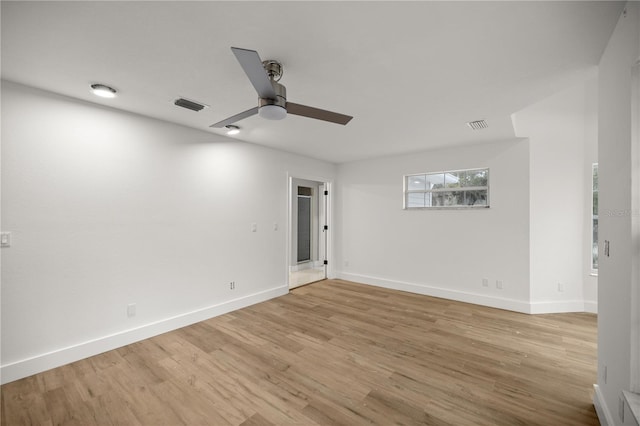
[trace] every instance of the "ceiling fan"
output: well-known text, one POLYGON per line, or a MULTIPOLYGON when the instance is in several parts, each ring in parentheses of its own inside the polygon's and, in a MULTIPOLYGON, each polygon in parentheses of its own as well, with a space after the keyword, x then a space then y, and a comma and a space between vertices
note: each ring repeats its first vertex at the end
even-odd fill
POLYGON ((278 120, 285 118, 287 114, 292 114, 339 124, 345 125, 354 117, 286 101, 286 87, 278 83, 283 73, 282 65, 278 61, 272 60, 262 61, 256 51, 246 49, 230 47, 259 96, 258 106, 225 119, 210 126, 216 128, 221 128, 253 115, 258 114, 265 119, 278 120))

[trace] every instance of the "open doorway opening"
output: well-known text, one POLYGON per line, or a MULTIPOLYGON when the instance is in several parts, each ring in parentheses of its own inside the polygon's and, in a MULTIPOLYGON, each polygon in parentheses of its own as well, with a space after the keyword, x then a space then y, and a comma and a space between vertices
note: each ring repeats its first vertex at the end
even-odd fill
POLYGON ((325 182, 291 177, 290 182, 290 242, 288 273, 289 273, 289 288, 294 288, 306 284, 322 280, 327 278, 328 206, 328 183, 325 182))

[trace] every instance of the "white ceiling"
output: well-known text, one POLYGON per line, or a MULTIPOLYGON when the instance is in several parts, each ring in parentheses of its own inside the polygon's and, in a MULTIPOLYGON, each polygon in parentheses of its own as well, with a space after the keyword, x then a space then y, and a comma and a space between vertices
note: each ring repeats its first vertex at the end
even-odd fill
POLYGON ((338 163, 360 159, 450 146, 515 138, 509 115, 592 74, 622 10, 623 2, 570 1, 566 2, 243 2, 92 2, 2 2, 2 78, 51 91, 215 133, 225 133, 208 125, 257 105, 257 95, 229 48, 233 46, 257 50, 262 58, 282 61, 289 101, 355 116, 347 127, 292 115, 277 123, 255 116, 236 123, 243 129, 238 139, 338 163), (115 100, 102 100, 89 93, 89 84, 98 82, 111 85, 120 92, 115 100), (211 105, 198 113, 172 105, 179 96, 211 105), (469 130, 465 122, 484 118, 491 127, 478 131, 469 130))

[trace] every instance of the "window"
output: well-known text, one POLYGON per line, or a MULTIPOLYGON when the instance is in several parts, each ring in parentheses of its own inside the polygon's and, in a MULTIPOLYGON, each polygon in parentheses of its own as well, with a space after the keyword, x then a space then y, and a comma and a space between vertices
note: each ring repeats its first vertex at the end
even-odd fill
POLYGON ((489 169, 470 169, 464 170, 408 175, 404 176, 404 209, 427 208, 489 208, 489 169))
POLYGON ((598 165, 596 162, 592 167, 592 241, 591 260, 592 270, 598 270, 598 165))

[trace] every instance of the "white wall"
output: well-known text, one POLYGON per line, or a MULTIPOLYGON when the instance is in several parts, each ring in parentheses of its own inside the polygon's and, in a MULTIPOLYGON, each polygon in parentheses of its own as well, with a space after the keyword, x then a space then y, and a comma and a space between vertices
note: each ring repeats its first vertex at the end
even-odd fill
POLYGON ((518 112, 513 117, 517 135, 528 140, 462 147, 339 165, 338 206, 340 213, 338 232, 338 276, 362 282, 532 313, 597 310, 597 279, 590 276, 590 245, 591 165, 597 158, 597 71, 593 69, 592 78, 518 112), (485 211, 443 210, 402 211, 402 175, 415 173, 481 167, 491 167, 491 208, 485 211), (503 280, 504 290, 496 290, 496 280, 503 280), (489 288, 481 286, 482 278, 489 278, 489 288))
POLYGON ((340 212, 337 225, 337 265, 339 277, 388 287, 526 312, 529 307, 529 144, 525 139, 505 142, 453 148, 338 165, 337 208, 340 212), (491 208, 476 210, 403 210, 403 175, 423 172, 490 167, 490 190, 491 208), (496 289, 496 280, 503 281, 503 290, 496 289), (482 287, 482 278, 489 279, 489 287, 482 287))
POLYGON ((249 304, 286 293, 286 230, 288 202, 288 174, 333 177, 335 165, 260 147, 203 132, 75 100, 2 81, 2 231, 12 231, 12 247, 2 249, 2 378, 5 382, 249 304), (127 304, 137 303, 137 316, 127 318, 127 304), (254 234, 249 227, 254 221, 258 227, 254 234), (229 290, 230 281, 236 282, 236 290, 229 290))
MULTIPOLYGON (((631 272, 633 265, 631 231, 632 213, 631 204, 632 195, 631 190, 631 123, 639 118, 631 115, 631 69, 640 57, 640 3, 628 2, 626 7, 627 13, 622 15, 601 59, 599 70, 599 121, 598 126, 599 190, 600 247, 598 297, 598 383, 594 400, 602 424, 619 425, 623 423, 618 415, 618 401, 622 391, 630 389, 631 365, 631 333, 638 333, 637 324, 632 327, 631 312, 632 294, 639 289, 640 283, 631 281, 631 272), (602 255, 604 240, 610 241, 610 257, 602 255)), ((629 418, 624 424, 632 424, 629 418)))
MULTIPOLYGON (((530 235, 531 303, 534 312, 585 311, 585 277, 590 271, 590 233, 584 225, 589 212, 591 183, 590 176, 585 176, 585 170, 592 166, 594 140, 598 137, 593 123, 598 119, 592 114, 595 76, 594 68, 594 77, 587 82, 582 82, 522 110, 513 115, 517 136, 530 138, 530 235), (590 104, 587 110, 587 100, 590 104)), ((595 311, 595 301, 591 298, 590 308, 595 311)))
MULTIPOLYGON (((583 271, 583 296, 585 303, 585 310, 589 312, 597 313, 598 295, 598 276, 592 269, 591 259, 592 255, 592 215, 593 201, 592 184, 587 184, 584 188, 584 221, 583 234, 584 238, 583 251, 583 258, 584 262, 583 271)), ((598 162, 598 79, 597 76, 585 83, 585 130, 583 176, 584 182, 588 182, 592 183, 593 173, 593 164, 598 162)))

